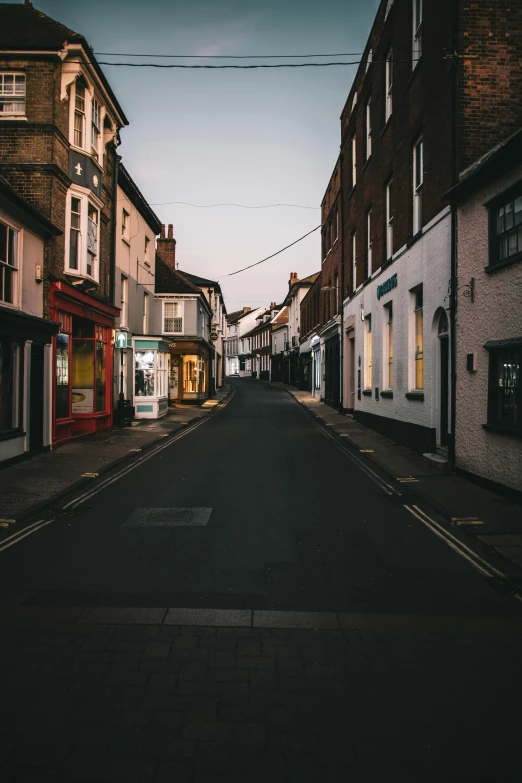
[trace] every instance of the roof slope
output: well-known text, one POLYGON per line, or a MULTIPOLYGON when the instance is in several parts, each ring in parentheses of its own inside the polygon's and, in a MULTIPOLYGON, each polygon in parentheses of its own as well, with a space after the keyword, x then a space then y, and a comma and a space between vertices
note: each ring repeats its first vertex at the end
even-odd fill
POLYGON ((155 285, 155 293, 174 293, 201 294, 200 289, 187 279, 184 274, 170 267, 156 254, 155 285))

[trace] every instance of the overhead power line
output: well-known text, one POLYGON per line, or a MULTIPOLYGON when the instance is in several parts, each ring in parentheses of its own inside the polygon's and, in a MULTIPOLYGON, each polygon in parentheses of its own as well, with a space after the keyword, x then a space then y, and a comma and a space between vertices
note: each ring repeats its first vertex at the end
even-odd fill
POLYGON ((97 56, 118 56, 141 57, 147 57, 189 59, 273 59, 296 58, 324 57, 343 56, 361 56, 365 53, 360 52, 352 53, 307 54, 303 55, 244 55, 240 56, 236 55, 192 55, 170 54, 159 54, 155 53, 149 54, 93 52, 97 56))
POLYGON ((264 205, 248 205, 232 203, 200 204, 196 204, 180 201, 170 201, 172 202, 155 203, 151 203, 150 206, 163 206, 175 204, 187 205, 192 207, 203 208, 223 207, 230 206, 248 209, 262 209, 278 207, 289 207, 313 210, 321 209, 321 207, 315 207, 284 203, 280 203, 264 205))
POLYGON ((301 237, 275 253, 257 262, 246 267, 231 273, 221 276, 218 281, 224 277, 233 276, 263 263, 288 249, 316 231, 321 228, 321 224, 312 230, 307 233, 301 237))
POLYGON ((280 68, 328 67, 331 66, 345 66, 358 65, 360 61, 344 62, 310 63, 289 63, 245 65, 194 65, 150 63, 129 63, 119 62, 99 61, 100 65, 123 67, 146 68, 181 69, 257 69, 280 68))

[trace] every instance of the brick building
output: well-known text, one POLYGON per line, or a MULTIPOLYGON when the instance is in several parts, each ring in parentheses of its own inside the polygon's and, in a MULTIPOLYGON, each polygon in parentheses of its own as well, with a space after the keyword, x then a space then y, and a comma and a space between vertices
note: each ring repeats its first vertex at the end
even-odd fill
POLYGON ((301 362, 309 364, 308 384, 305 388, 315 395, 323 397, 322 389, 324 381, 321 352, 321 343, 319 335, 323 322, 323 305, 322 276, 320 272, 316 279, 302 300, 300 308, 301 312, 300 345, 301 362))
POLYGON ((59 332, 53 339, 52 397, 53 401, 52 440, 56 444, 77 435, 109 427, 112 423, 112 333, 119 310, 114 307, 114 256, 118 131, 127 121, 89 45, 83 37, 26 4, 0 4, 0 174, 31 205, 59 230, 58 234, 46 239, 43 269, 43 315, 59 324, 59 332))
POLYGON ((252 377, 262 380, 270 380, 271 374, 272 345, 271 338, 271 334, 274 320, 282 306, 273 302, 267 310, 258 314, 256 319, 257 324, 254 328, 248 335, 251 341, 252 363, 252 377))
POLYGON ((497 0, 484 5, 458 0, 383 0, 378 10, 360 64, 341 117, 341 202, 345 292, 342 355, 342 407, 370 426, 419 451, 446 453, 453 428, 455 361, 451 283, 455 276, 454 213, 443 196, 457 180, 459 171, 517 128, 521 120, 520 72, 522 8, 497 0))

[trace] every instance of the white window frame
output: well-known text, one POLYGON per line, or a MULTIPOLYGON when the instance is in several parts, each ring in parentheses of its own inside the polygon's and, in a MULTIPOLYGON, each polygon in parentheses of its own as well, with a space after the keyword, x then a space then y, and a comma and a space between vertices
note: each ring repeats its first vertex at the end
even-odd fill
MULTIPOLYGON (((164 300, 162 307, 162 333, 168 335, 168 334, 177 335, 183 334, 184 322, 184 300, 164 300), (181 319, 181 330, 175 331, 166 330, 165 327, 166 317, 166 305, 173 304, 177 305, 177 315, 167 317, 174 319, 181 319)), ((232 343, 230 343, 231 347, 232 343)))
POLYGON ((121 274, 120 283, 120 327, 128 327, 128 315, 129 311, 128 292, 128 278, 125 274, 121 274))
POLYGON ((17 119, 26 117, 26 102, 27 84, 26 73, 19 71, 2 71, 0 73, 0 106, 3 107, 9 105, 13 106, 10 111, 0 110, 0 119, 17 119), (6 92, 4 77, 13 77, 13 92, 6 92), (23 92, 16 92, 16 83, 17 79, 23 78, 23 92), (8 100, 12 96, 13 100, 8 100))
POLYGON ((91 112, 90 122, 91 134, 91 155, 99 164, 101 160, 101 144, 103 136, 103 109, 102 104, 95 94, 90 96, 91 112), (98 124, 97 126, 95 120, 97 116, 98 124))
POLYGON ((367 277, 371 277, 373 269, 372 265, 372 210, 371 207, 367 212, 367 277))
POLYGON ((423 146, 423 138, 421 135, 413 145, 413 236, 421 231, 422 227, 422 213, 423 191, 423 171, 424 167, 423 162, 424 155, 423 146))
POLYGON ((76 80, 74 84, 74 93, 70 92, 72 96, 71 101, 72 131, 71 142, 72 146, 85 152, 86 150, 86 129, 88 126, 87 116, 90 97, 88 87, 83 81, 76 80), (83 110, 78 104, 78 86, 80 83, 84 90, 84 94, 81 99, 83 102, 83 110), (81 143, 77 143, 76 133, 81 133, 81 143), (76 119, 77 115, 80 119, 80 126, 77 130, 76 123, 76 119))
POLYGON ((148 334, 149 330, 150 300, 150 296, 148 292, 144 290, 143 295, 143 334, 146 335, 148 334))
POLYGON ((366 136, 365 143, 365 163, 370 159, 372 152, 372 135, 371 112, 371 95, 366 102, 365 107, 365 132, 366 136))
POLYGON ((351 138, 352 164, 352 190, 356 186, 357 180, 357 171, 356 148, 356 136, 355 131, 351 138))
POLYGON ((2 215, 0 215, 0 222, 7 228, 7 253, 9 256, 9 232, 13 234, 13 246, 14 263, 9 263, 9 257, 5 262, 0 260, 0 304, 4 307, 19 308, 19 296, 20 292, 19 287, 19 280, 22 232, 11 222, 2 215), (3 298, 4 284, 6 272, 11 276, 12 301, 8 301, 3 298))
POLYGON ((86 277, 99 283, 100 271, 101 223, 100 217, 101 213, 101 205, 98 199, 94 198, 91 192, 73 185, 69 190, 67 198, 65 249, 64 270, 66 274, 81 277, 86 277), (80 213, 80 223, 79 260, 78 269, 70 267, 70 257, 71 213, 73 197, 81 202, 80 213), (97 252, 91 256, 92 273, 88 274, 87 267, 89 216, 89 205, 97 212, 97 252))
POLYGON ((422 55, 422 29, 423 7, 423 0, 412 0, 412 70, 415 69, 422 55))
POLYGON ((70 87, 69 118, 69 140, 72 148, 90 156, 103 169, 103 153, 104 121, 106 112, 103 103, 85 76, 79 76, 70 87), (75 135, 75 116, 77 112, 76 101, 78 79, 85 90, 82 126, 82 143, 77 145, 75 135), (97 105, 99 119, 98 138, 94 140, 94 126, 95 110, 94 101, 97 105))
POLYGON ((393 184, 393 179, 390 179, 386 185, 386 192, 385 196, 386 204, 386 261, 393 257, 393 192, 392 188, 393 184))
POLYGON ((355 291, 357 286, 357 257, 356 253, 357 247, 357 242, 356 231, 352 231, 352 291, 355 291))
POLYGON ((393 89, 393 51, 391 48, 386 55, 385 66, 385 121, 387 122, 392 115, 393 107, 393 99, 392 95, 393 89))

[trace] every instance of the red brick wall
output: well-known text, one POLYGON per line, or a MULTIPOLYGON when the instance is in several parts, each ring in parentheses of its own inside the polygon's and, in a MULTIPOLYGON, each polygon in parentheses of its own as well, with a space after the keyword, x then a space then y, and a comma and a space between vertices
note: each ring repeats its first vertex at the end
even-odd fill
POLYGON ((322 286, 322 275, 320 274, 307 293, 301 302, 300 311, 300 343, 304 342, 323 323, 322 296, 321 290, 322 286))
POLYGON ((495 146, 522 126, 522 5, 519 1, 493 0, 486 2, 459 0, 460 12, 459 53, 463 55, 460 61, 459 76, 459 131, 460 171, 464 170, 495 146))
POLYGON ((341 289, 342 279, 341 267, 342 259, 342 248, 341 244, 342 228, 342 221, 340 191, 340 162, 338 159, 322 202, 322 268, 321 272, 323 288, 331 289, 335 288, 335 282, 337 278, 339 291, 336 298, 335 290, 322 290, 321 295, 321 314, 322 322, 326 323, 336 315, 339 310, 343 298, 341 289))

